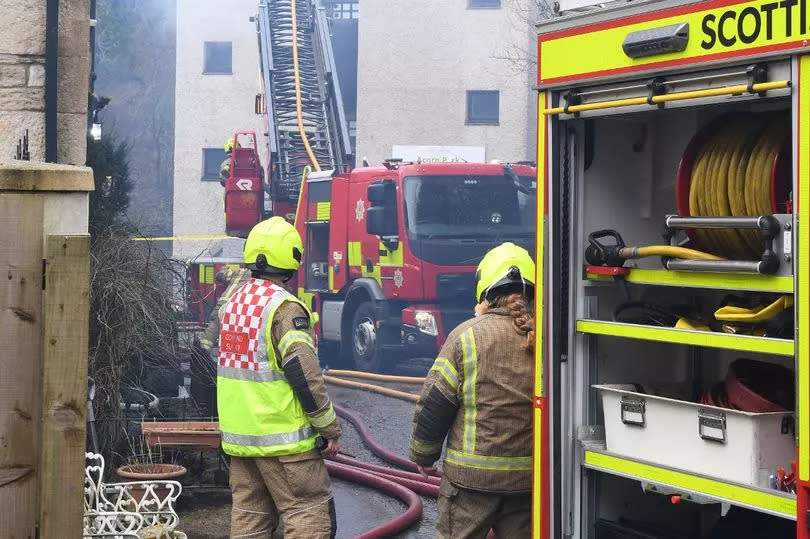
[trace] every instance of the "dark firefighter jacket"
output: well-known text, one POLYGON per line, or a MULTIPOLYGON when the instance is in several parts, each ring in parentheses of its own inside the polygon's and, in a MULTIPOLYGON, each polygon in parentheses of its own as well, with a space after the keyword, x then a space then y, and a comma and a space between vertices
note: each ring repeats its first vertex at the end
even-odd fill
POLYGON ((475 490, 495 492, 523 492, 531 490, 532 456, 532 404, 534 355, 522 349, 527 337, 518 335, 513 328, 511 319, 505 310, 496 309, 460 324, 448 337, 426 379, 415 413, 410 441, 410 459, 419 464, 430 465, 440 458, 443 441, 447 436, 447 448, 443 468, 444 476, 453 484, 475 490))

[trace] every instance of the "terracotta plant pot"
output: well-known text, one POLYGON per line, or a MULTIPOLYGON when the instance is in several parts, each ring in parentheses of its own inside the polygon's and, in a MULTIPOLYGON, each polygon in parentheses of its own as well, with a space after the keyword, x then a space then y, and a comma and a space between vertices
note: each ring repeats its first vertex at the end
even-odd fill
MULTIPOLYGON (((185 475, 187 471, 185 467, 174 464, 165 464, 161 463, 153 464, 140 463, 121 466, 116 470, 116 474, 125 482, 176 480, 185 475)), ((135 486, 129 490, 136 502, 140 502, 147 489, 135 486)), ((169 495, 169 488, 155 488, 156 495, 162 499, 169 495)))

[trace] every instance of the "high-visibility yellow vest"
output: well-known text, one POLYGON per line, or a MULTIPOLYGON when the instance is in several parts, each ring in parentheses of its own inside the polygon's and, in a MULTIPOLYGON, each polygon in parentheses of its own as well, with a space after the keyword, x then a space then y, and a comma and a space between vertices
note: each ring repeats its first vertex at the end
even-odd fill
MULTIPOLYGON (((272 282, 254 278, 245 283, 223 307, 220 335, 220 348, 217 378, 217 399, 223 450, 229 455, 243 457, 262 457, 295 454, 314 449, 317 435, 280 367, 280 362, 272 343, 271 329, 274 316, 280 306, 287 301, 299 303, 313 320, 308 309, 302 302, 272 282)), ((305 341, 313 345, 308 333, 294 331, 285 336, 282 341, 305 341)), ((287 343, 280 342, 278 347, 286 348, 287 343)))

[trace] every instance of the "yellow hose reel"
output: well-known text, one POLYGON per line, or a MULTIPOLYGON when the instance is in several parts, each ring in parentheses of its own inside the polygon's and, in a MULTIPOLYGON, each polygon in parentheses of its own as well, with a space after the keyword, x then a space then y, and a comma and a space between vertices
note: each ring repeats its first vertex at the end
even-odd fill
MULTIPOLYGON (((677 174, 676 191, 678 214, 682 217, 710 216, 714 217, 741 216, 762 216, 789 212, 791 177, 790 118, 783 113, 769 114, 736 113, 723 116, 702 129, 691 141, 684 152, 677 174)), ((734 260, 757 259, 763 252, 762 236, 755 230, 746 230, 724 227, 690 230, 689 234, 697 248, 734 260)))

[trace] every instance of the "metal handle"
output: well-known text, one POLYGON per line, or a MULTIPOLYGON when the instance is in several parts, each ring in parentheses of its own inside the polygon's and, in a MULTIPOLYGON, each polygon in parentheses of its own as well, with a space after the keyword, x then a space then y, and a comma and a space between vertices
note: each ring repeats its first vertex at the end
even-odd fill
POLYGON ((705 440, 725 444, 727 440, 726 431, 726 417, 725 413, 700 409, 698 412, 698 432, 700 437, 705 440))
POLYGON ((758 261, 715 260, 696 260, 674 259, 667 259, 665 262, 666 269, 672 271, 693 271, 716 272, 750 273, 757 274, 766 273, 763 269, 764 261, 758 261))
POLYGON ((723 228, 746 229, 757 229, 765 231, 771 230, 778 231, 779 227, 778 221, 772 216, 752 216, 696 217, 686 217, 674 215, 668 215, 665 220, 667 228, 689 228, 712 229, 723 228))
POLYGON ((644 427, 646 424, 645 409, 646 407, 644 398, 629 396, 623 396, 621 400, 621 419, 624 424, 644 427))

